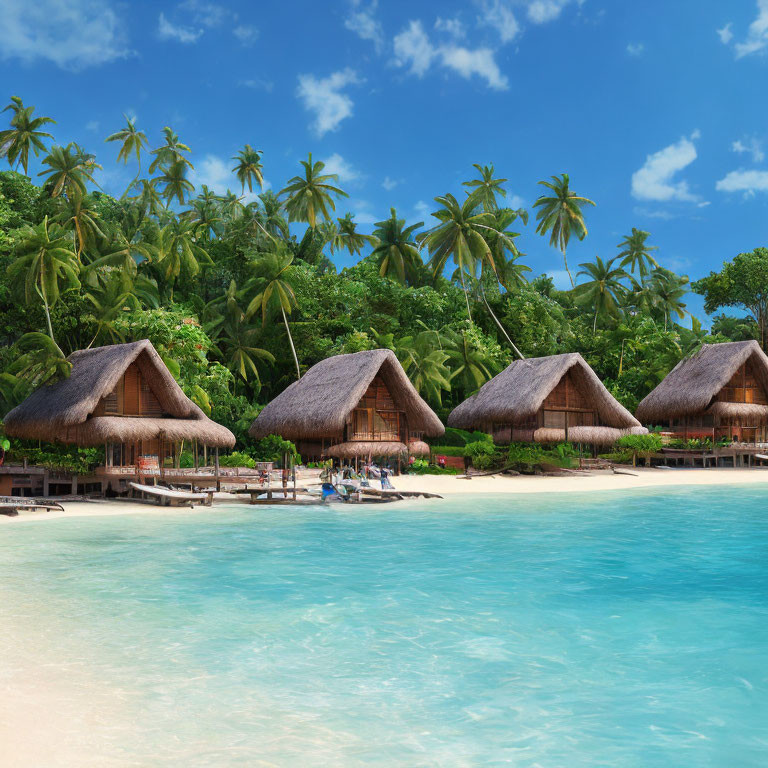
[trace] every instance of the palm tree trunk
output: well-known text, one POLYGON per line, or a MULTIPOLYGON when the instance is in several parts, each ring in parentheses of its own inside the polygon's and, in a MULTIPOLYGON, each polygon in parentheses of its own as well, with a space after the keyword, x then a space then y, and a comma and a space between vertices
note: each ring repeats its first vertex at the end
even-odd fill
POLYGON ((593 334, 596 333, 596 325, 598 313, 598 306, 596 303, 595 313, 593 323, 593 334))
POLYGON ((513 342, 493 311, 488 302, 481 282, 481 294, 486 307, 489 313, 497 325, 504 335, 508 342, 520 359, 525 359, 524 355, 520 351, 513 342))
POLYGON ((468 293, 465 282, 463 273, 463 269, 460 268, 460 274, 462 286, 464 291, 469 320, 472 322, 472 319, 470 307, 468 299, 468 293))
POLYGON ((576 287, 572 276, 568 266, 567 258, 565 249, 562 250, 563 254, 565 269, 568 275, 571 284, 572 290, 576 287))
POLYGON ((282 315, 288 336, 292 353, 296 367, 297 375, 297 380, 301 378, 300 368, 295 349, 294 344, 285 312, 285 311, 281 304, 281 309, 282 315))
POLYGON ((40 294, 43 300, 49 336, 55 344, 55 341, 53 333, 49 307, 45 290, 45 281, 44 260, 41 259, 40 286, 40 294))

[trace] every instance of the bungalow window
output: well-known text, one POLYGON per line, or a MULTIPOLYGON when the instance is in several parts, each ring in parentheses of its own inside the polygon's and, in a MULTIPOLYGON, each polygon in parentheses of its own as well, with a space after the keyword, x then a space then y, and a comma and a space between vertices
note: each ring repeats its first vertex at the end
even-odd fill
POLYGON ((119 404, 118 387, 104 397, 104 415, 119 415, 120 411, 119 408, 119 404))

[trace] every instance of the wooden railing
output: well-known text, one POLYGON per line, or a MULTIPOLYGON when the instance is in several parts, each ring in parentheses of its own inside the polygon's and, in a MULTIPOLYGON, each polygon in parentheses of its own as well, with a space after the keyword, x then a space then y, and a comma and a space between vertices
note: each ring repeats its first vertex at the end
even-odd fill
POLYGON ((394 431, 370 431, 366 432, 362 431, 358 431, 351 434, 348 441, 370 441, 375 442, 388 441, 397 442, 401 440, 400 435, 394 431))

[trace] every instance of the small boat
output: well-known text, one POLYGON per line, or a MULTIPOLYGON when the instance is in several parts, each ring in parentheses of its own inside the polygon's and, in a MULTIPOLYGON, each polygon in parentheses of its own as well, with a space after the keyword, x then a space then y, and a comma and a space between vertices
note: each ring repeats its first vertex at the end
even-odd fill
POLYGON ((177 505, 183 503, 190 503, 191 506, 196 502, 200 502, 206 505, 210 506, 212 503, 213 492, 191 492, 176 490, 162 486, 151 486, 130 482, 129 484, 134 490, 152 497, 162 505, 177 505))

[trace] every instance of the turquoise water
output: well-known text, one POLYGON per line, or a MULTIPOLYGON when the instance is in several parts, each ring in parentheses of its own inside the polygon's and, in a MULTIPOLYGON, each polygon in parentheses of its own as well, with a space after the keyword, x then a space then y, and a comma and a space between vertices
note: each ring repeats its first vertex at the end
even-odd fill
POLYGON ((105 749, 117 763, 158 766, 643 766, 766 766, 768 760, 768 496, 764 488, 721 488, 698 490, 472 498, 356 508, 220 508, 203 512, 55 520, 5 525, 0 531, 0 577, 9 618, 46 624, 39 641, 113 691, 131 722, 116 722, 105 749))

